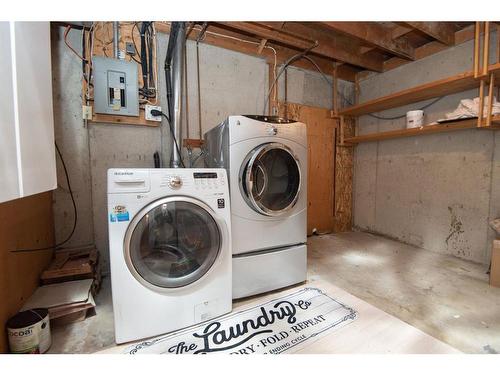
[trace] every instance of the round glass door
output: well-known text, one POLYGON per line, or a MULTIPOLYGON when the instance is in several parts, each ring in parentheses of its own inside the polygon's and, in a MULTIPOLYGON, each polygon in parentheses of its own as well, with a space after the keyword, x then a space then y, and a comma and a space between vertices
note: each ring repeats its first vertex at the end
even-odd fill
POLYGON ((136 272, 135 276, 140 282, 154 285, 161 288, 176 288, 191 284, 206 274, 215 262, 221 247, 221 235, 218 224, 210 213, 208 206, 189 198, 178 197, 176 198, 166 198, 155 202, 143 209, 130 224, 125 239, 125 255, 130 267, 136 272))
POLYGON ((279 143, 269 143, 260 146, 251 151, 244 161, 240 176, 241 178, 241 187, 244 198, 251 207, 258 212, 270 216, 276 216, 281 214, 291 208, 296 202, 299 195, 301 178, 300 173, 300 167, 296 158, 288 147, 279 143))

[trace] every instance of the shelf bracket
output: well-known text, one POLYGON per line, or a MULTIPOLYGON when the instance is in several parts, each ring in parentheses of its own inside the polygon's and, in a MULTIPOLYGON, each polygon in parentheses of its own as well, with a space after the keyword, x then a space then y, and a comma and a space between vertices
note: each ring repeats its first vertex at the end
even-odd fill
POLYGON ((495 83, 495 77, 493 73, 490 74, 490 79, 488 95, 488 104, 486 126, 491 126, 492 114, 493 95, 495 83))
POLYGON ((489 61, 489 53, 490 31, 490 22, 486 21, 487 22, 476 22, 475 27, 474 48, 473 65, 474 77, 476 79, 485 77, 488 75, 489 61), (482 44, 480 37, 484 26, 483 39, 482 44), (482 55, 482 62, 481 59, 481 53, 482 55))

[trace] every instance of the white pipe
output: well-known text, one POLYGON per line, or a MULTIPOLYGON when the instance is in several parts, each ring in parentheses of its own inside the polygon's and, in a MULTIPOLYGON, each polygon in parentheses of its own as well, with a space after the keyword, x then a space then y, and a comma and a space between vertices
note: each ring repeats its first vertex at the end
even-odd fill
POLYGON ((118 59, 119 57, 119 22, 115 22, 117 21, 113 22, 113 40, 114 54, 114 58, 118 59))

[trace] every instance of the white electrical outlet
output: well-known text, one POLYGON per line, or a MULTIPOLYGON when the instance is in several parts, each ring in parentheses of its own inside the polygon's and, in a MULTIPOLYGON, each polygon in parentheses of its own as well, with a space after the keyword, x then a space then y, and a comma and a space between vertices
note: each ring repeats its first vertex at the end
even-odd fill
POLYGON ((82 108, 82 115, 83 119, 92 120, 92 108, 91 106, 83 105, 82 108))
POLYGON ((145 108, 145 116, 146 120, 150 121, 154 121, 161 122, 162 120, 162 116, 153 116, 151 113, 152 110, 156 110, 161 111, 161 107, 160 106, 146 105, 145 108))

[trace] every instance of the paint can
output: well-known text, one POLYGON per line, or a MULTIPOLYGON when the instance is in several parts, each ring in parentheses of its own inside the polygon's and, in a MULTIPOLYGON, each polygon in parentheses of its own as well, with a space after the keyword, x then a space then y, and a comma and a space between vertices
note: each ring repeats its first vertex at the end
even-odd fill
POLYGON ((20 312, 9 319, 6 324, 7 331, 10 350, 11 353, 28 354, 35 354, 47 352, 51 344, 50 324, 48 310, 44 308, 37 308, 20 312))
POLYGON ((414 110, 406 113, 406 127, 409 128, 417 128, 423 126, 424 112, 423 110, 414 110))

